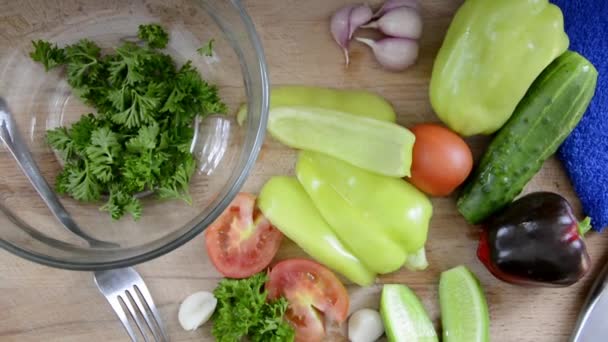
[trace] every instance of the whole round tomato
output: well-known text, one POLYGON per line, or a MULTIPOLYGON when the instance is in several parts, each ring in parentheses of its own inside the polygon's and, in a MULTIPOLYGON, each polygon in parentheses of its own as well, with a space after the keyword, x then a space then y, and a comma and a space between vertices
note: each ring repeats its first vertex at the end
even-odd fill
POLYGON ((445 127, 435 124, 419 124, 410 129, 416 138, 413 150, 413 156, 410 182, 425 193, 434 196, 446 196, 465 181, 473 168, 473 158, 471 150, 463 139, 458 135, 445 127))
POLYGON ((296 329, 296 342, 310 342, 321 341, 325 335, 325 324, 323 316, 327 319, 337 322, 343 322, 347 317, 349 306, 349 297, 346 289, 334 273, 325 267, 313 261, 305 259, 290 259, 278 263, 271 269, 266 287, 269 299, 275 299, 284 296, 289 303, 285 317, 296 329))
POLYGON ((245 278, 261 271, 268 266, 279 249, 282 238, 282 233, 272 225, 256 206, 256 197, 248 193, 239 193, 224 212, 205 230, 205 239, 207 252, 213 264, 220 273, 229 278, 245 278))

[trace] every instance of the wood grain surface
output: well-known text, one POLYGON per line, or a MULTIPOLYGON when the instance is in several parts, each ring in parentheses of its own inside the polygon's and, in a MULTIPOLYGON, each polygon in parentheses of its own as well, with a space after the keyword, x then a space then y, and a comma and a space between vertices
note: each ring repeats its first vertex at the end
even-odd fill
MULTIPOLYGON (((367 48, 359 44, 352 44, 351 67, 344 69, 341 52, 328 33, 328 16, 349 0, 247 0, 245 4, 263 41, 272 84, 301 84, 345 88, 362 88, 377 92, 391 101, 399 114, 399 123, 407 126, 426 121, 437 121, 428 101, 428 86, 433 60, 454 12, 463 0, 423 0, 424 33, 422 38, 419 63, 405 72, 389 73, 380 69, 367 48)), ((424 272, 413 273, 405 270, 381 277, 376 286, 369 288, 350 287, 353 306, 376 306, 381 283, 403 283, 411 287, 422 300, 439 329, 437 285, 440 272, 456 265, 465 264, 479 277, 488 298, 491 317, 491 340, 498 342, 552 342, 567 341, 591 281, 608 256, 608 236, 591 233, 586 238, 594 267, 582 281, 568 288, 527 288, 508 285, 492 277, 476 259, 476 233, 474 228, 466 224, 455 209, 455 198, 436 198, 427 251, 430 267, 424 272)), ((0 341, 128 341, 127 337, 110 307, 94 286, 91 273, 67 271, 49 268, 23 260, 5 251, 0 251, 0 341)), ((161 312, 172 341, 212 341, 208 326, 195 332, 183 332, 177 321, 177 310, 182 299, 194 291, 213 289, 220 277, 206 257, 202 235, 182 247, 164 256, 136 267, 147 283, 161 312)), ((36 17, 42 20, 51 16, 59 16, 80 5, 80 1, 20 1, 0 0, 0 48, 14 36, 37 29, 36 17)), ((292 174, 295 158, 294 152, 267 137, 259 159, 249 178, 244 190, 256 192, 272 175, 292 174)), ((526 192, 538 190, 554 191, 568 197, 580 213, 580 206, 559 163, 552 158, 526 188, 526 192)), ((277 258, 306 257, 300 248, 285 240, 277 258)), ((486 138, 469 139, 477 158, 485 145, 486 138)), ((95 6, 110 8, 115 1, 104 1, 95 6)))

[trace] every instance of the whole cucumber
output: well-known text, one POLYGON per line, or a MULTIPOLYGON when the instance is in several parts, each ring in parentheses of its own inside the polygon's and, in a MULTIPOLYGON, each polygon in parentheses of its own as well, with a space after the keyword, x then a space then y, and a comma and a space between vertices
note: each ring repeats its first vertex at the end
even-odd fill
POLYGON ((567 51, 550 64, 533 83, 509 120, 493 139, 470 180, 466 184, 457 202, 458 209, 468 222, 478 224, 511 202, 517 196, 532 177, 538 172, 545 160, 551 156, 579 122, 594 94, 598 75, 596 69, 587 59, 575 52, 567 51))

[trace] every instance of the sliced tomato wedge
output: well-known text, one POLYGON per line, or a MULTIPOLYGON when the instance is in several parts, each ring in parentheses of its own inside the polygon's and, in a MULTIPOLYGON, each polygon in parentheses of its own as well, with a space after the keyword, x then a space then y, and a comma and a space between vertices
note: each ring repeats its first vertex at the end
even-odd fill
POLYGON ((272 225, 256 206, 256 197, 249 193, 238 193, 227 209, 205 230, 205 239, 207 252, 213 264, 220 273, 229 278, 245 278, 261 271, 268 266, 279 249, 282 238, 282 233, 272 225))
POLYGON ((290 259, 278 263, 271 269, 266 287, 269 294, 269 299, 275 299, 281 296, 285 297, 289 303, 286 318, 296 329, 296 341, 307 342, 321 341, 325 335, 325 319, 342 323, 347 317, 349 306, 349 299, 347 291, 344 286, 331 270, 313 261, 304 259, 290 259))

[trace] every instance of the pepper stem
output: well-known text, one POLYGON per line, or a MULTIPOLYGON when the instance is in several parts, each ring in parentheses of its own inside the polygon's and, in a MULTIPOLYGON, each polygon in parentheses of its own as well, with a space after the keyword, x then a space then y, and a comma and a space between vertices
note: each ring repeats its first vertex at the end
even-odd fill
POLYGON ((590 217, 586 217, 583 221, 579 222, 578 226, 578 230, 580 235, 583 236, 592 228, 591 223, 591 219, 590 217))

